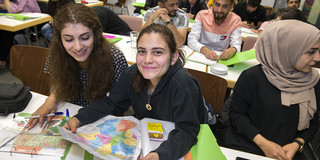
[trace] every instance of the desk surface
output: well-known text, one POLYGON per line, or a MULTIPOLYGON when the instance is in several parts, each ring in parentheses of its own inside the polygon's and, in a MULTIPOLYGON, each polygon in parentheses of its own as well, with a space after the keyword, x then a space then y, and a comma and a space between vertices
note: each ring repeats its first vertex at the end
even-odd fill
POLYGON ((4 30, 13 32, 30 27, 43 23, 48 22, 51 18, 51 16, 47 14, 39 13, 22 13, 25 15, 34 17, 38 17, 38 18, 26 20, 24 21, 17 20, 8 18, 4 16, 0 16, 0 30, 4 30))
MULTIPOLYGON (((235 150, 223 147, 220 147, 223 153, 226 157, 229 160, 235 160, 235 157, 239 156, 244 158, 251 159, 267 160, 271 160, 271 159, 264 157, 248 153, 235 150)), ((47 97, 47 96, 32 92, 32 98, 28 105, 26 109, 21 112, 29 113, 32 113, 40 106, 44 103, 47 97)), ((83 160, 84 158, 85 152, 82 148, 77 145, 73 144, 70 150, 67 155, 66 160, 83 160)), ((68 108, 71 116, 75 115, 77 112, 81 107, 73 104, 67 103, 60 103, 58 107, 58 111, 63 111, 63 112, 68 108)), ((20 160, 23 156, 25 158, 27 157, 22 155, 20 156, 16 156, 15 158, 11 157, 9 153, 5 152, 0 152, 0 155, 1 159, 16 159, 16 158, 20 160)), ((55 159, 49 156, 40 156, 38 158, 36 154, 33 159, 42 159, 51 160, 55 159)), ((8 116, 2 116, 0 117, 0 121, 4 121, 7 119, 12 119, 13 114, 9 114, 8 116)), ((97 160, 100 158, 95 157, 93 159, 97 160)))

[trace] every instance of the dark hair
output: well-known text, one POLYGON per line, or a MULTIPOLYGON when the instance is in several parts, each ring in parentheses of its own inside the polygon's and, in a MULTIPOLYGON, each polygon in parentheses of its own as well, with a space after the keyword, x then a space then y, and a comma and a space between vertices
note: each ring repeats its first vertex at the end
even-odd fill
MULTIPOLYGON (((167 44, 170 51, 170 60, 174 53, 178 52, 179 56, 179 58, 182 62, 184 66, 185 61, 183 52, 181 49, 177 48, 177 45, 174 36, 172 32, 168 27, 158 24, 151 24, 142 30, 137 40, 137 46, 138 44, 140 39, 143 35, 153 33, 157 33, 162 36, 163 39, 166 43, 167 44)), ((134 88, 137 93, 141 92, 143 89, 147 88, 147 87, 150 82, 149 80, 145 79, 144 78, 138 69, 137 69, 136 73, 135 73, 133 85, 134 88)))
POLYGON ((278 10, 275 17, 279 17, 282 19, 280 20, 290 19, 294 19, 299 20, 305 22, 305 19, 301 11, 297 9, 293 8, 282 8, 278 9, 278 10))
MULTIPOLYGON (((287 4, 289 1, 290 0, 287 0, 287 4)), ((299 4, 300 2, 300 0, 299 0, 299 4)))
POLYGON ((62 44, 61 35, 61 31, 65 28, 67 23, 76 24, 81 24, 87 27, 93 31, 93 36, 94 40, 93 45, 93 49, 86 61, 87 62, 87 66, 86 70, 88 74, 88 78, 84 93, 84 97, 89 101, 93 101, 96 99, 101 97, 111 89, 112 82, 114 74, 112 58, 111 45, 102 35, 102 28, 98 18, 94 11, 90 8, 85 6, 84 4, 68 3, 59 10, 54 18, 54 29, 53 36, 49 50, 51 57, 49 65, 50 74, 52 78, 52 82, 54 86, 58 100, 71 101, 77 97, 81 91, 82 82, 80 80, 80 69, 79 62, 69 55, 62 44))
POLYGON ((48 12, 53 18, 54 16, 59 8, 60 8, 64 5, 70 2, 74 3, 74 0, 59 0, 55 1, 49 0, 48 5, 48 12))
POLYGON ((248 5, 252 7, 254 7, 254 8, 259 6, 261 2, 261 0, 248 0, 248 5))
POLYGON ((159 0, 157 1, 163 4, 164 4, 169 0, 159 0))

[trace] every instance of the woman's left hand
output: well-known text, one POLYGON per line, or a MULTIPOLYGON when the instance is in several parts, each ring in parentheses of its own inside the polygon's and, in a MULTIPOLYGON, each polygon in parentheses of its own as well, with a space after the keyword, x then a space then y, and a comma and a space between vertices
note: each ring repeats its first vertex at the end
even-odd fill
POLYGON ((152 152, 148 154, 143 158, 140 160, 159 160, 159 156, 158 153, 154 152, 152 152))
POLYGON ((292 160, 299 148, 299 145, 297 143, 293 142, 291 143, 290 143, 282 147, 282 148, 289 159, 290 160, 292 160))

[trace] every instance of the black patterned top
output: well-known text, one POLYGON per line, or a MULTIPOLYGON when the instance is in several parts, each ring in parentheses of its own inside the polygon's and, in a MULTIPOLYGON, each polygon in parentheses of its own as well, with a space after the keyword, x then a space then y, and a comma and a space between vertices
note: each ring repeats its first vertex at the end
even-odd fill
MULTIPOLYGON (((113 56, 113 62, 114 74, 113 81, 112 85, 114 85, 119 79, 121 75, 126 69, 128 66, 127 62, 123 54, 120 50, 113 46, 111 48, 111 52, 113 53, 112 58, 113 56)), ((81 91, 79 95, 75 100, 71 101, 71 103, 85 107, 89 106, 90 102, 85 99, 84 94, 85 87, 87 83, 88 79, 88 74, 86 70, 80 70, 80 79, 82 83, 82 87, 81 91)), ((50 75, 49 66, 48 68, 49 64, 50 54, 49 54, 45 64, 44 72, 50 75)))

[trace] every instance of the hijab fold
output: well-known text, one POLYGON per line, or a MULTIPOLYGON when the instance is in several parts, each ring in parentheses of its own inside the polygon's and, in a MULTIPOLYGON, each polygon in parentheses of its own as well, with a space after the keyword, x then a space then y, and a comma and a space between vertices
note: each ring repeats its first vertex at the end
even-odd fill
POLYGON ((302 130, 309 127, 309 123, 317 109, 315 93, 314 87, 318 82, 320 78, 318 70, 313 69, 308 73, 304 73, 295 69, 295 65, 302 55, 308 51, 320 38, 320 30, 309 24, 295 20, 282 20, 270 24, 263 32, 257 43, 256 54, 257 60, 261 63, 262 69, 270 83, 276 87, 281 91, 281 101, 282 105, 287 106, 294 104, 299 104, 299 119, 298 130, 302 130))

